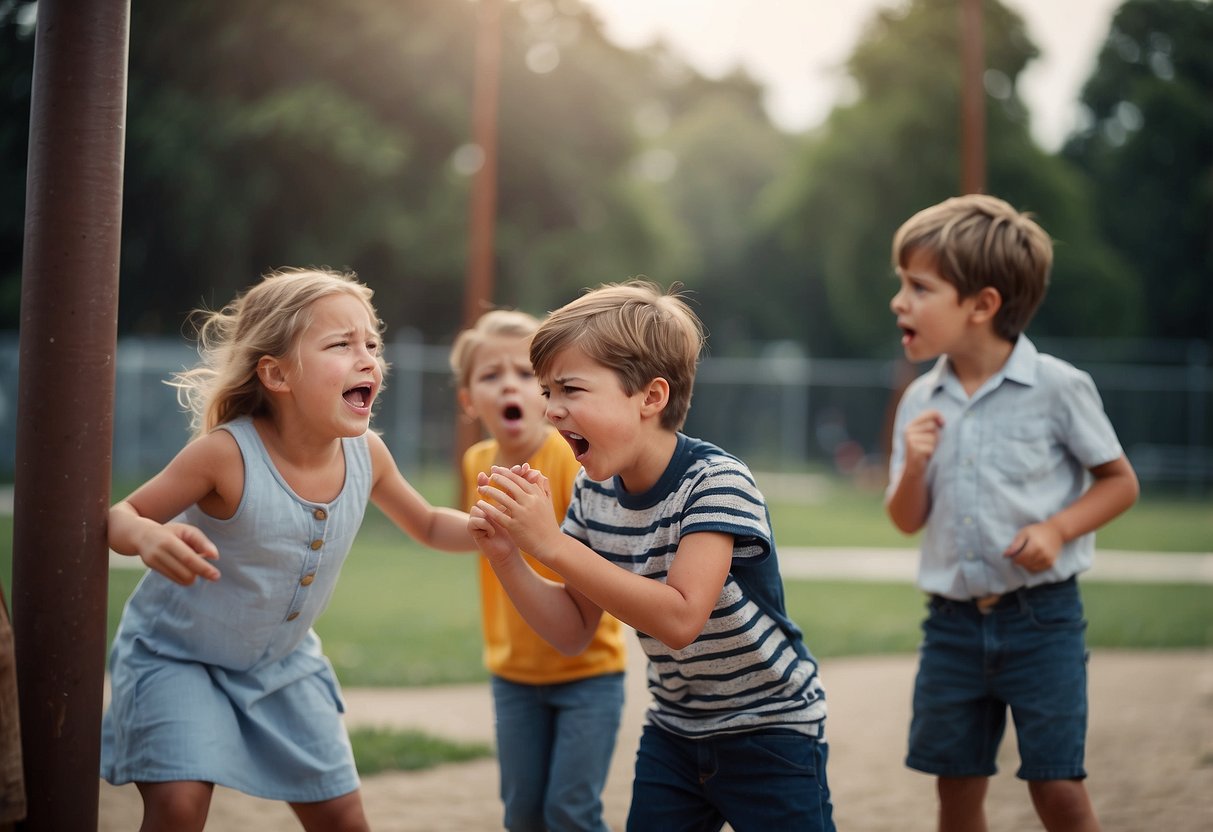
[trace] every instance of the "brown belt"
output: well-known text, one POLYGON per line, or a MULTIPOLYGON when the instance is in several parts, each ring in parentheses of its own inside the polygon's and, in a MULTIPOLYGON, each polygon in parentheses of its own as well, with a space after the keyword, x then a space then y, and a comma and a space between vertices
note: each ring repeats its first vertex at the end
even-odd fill
POLYGON ((999 594, 990 594, 965 601, 957 601, 940 596, 932 596, 944 602, 959 604, 973 604, 976 610, 983 615, 988 615, 994 611, 1002 601, 1017 597, 1029 596, 1038 592, 1048 590, 1072 583, 1076 579, 1072 577, 1057 583, 1043 584, 1028 588, 1022 588, 999 594))
POLYGON ((1005 596, 1001 594, 990 594, 979 598, 973 599, 973 602, 980 614, 985 615, 990 614, 997 605, 1005 596))

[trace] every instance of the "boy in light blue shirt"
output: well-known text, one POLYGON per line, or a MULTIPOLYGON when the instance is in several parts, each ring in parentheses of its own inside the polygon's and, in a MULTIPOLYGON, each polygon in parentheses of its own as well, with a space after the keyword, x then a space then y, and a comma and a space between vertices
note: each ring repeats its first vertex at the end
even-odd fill
POLYGON ((1040 353, 1022 333, 1045 294, 1052 261, 1052 242, 1040 226, 1005 202, 984 194, 949 199, 912 216, 895 234, 892 256, 901 286, 891 302, 908 360, 938 359, 934 367, 910 385, 898 406, 886 507, 896 527, 909 534, 923 529, 918 585, 930 596, 916 684, 907 765, 938 777, 940 831, 986 829, 983 802, 1010 708, 1022 758, 1018 776, 1027 781, 1034 806, 1047 830, 1097 830, 1099 826, 1084 785, 1083 762, 1087 713, 1085 623, 1075 575, 1091 567, 1095 531, 1134 503, 1139 487, 1089 375, 1060 360, 1040 353))

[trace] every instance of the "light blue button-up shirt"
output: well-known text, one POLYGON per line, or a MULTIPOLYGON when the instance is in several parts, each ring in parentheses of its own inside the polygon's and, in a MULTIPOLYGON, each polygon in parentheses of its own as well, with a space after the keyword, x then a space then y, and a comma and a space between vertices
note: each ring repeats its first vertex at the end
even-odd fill
POLYGON ((905 462, 904 427, 923 410, 937 409, 945 422, 925 475, 931 503, 921 543, 918 586, 927 592, 961 600, 1064 580, 1091 567, 1094 548, 1093 532, 1066 543, 1052 569, 1032 574, 1001 554, 1022 527, 1045 520, 1077 499, 1090 483, 1089 469, 1119 458, 1123 452, 1090 376, 1058 358, 1039 353, 1027 337, 1021 335, 1003 368, 969 397, 944 357, 908 387, 898 406, 890 465, 890 493, 899 478, 905 462))

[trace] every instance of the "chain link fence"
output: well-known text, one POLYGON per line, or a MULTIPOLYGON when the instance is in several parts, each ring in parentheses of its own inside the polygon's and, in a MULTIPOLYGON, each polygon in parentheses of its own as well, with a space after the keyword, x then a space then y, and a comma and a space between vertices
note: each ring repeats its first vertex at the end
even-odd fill
MULTIPOLYGON (((776 343, 753 359, 706 357, 701 365, 686 431, 719 444, 761 471, 796 472, 812 468, 882 478, 893 411, 901 389, 922 367, 912 367, 898 358, 887 361, 809 357, 792 344, 776 343)), ((1122 443, 1144 484, 1197 495, 1213 494, 1213 369, 1207 341, 1053 340, 1040 338, 1037 345, 1091 373, 1122 443)), ((114 475, 133 481, 143 479, 163 466, 188 439, 188 420, 176 401, 175 390, 164 383, 173 373, 196 363, 194 347, 181 340, 124 338, 117 345, 113 446, 114 475)), ((445 345, 428 345, 406 335, 386 345, 390 369, 373 424, 383 434, 404 473, 453 463, 457 412, 445 345)), ((0 335, 0 478, 12 480, 16 437, 18 351, 16 333, 0 335)), ((57 407, 53 389, 36 407, 57 407)))

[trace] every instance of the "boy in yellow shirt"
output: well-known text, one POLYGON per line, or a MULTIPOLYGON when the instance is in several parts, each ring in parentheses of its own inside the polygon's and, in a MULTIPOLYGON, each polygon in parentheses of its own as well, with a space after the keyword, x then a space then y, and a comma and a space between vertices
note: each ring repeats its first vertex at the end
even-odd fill
MULTIPOLYGON (((517 612, 487 561, 481 556, 480 569, 485 662, 492 676, 501 795, 505 808, 504 827, 510 830, 607 830, 602 818, 601 794, 608 773, 623 704, 625 653, 622 628, 617 619, 604 615, 586 649, 574 656, 563 655, 535 632, 517 612)), ((491 437, 472 446, 463 457, 466 509, 478 501, 477 474, 498 466, 528 465, 544 472, 550 484, 553 515, 563 521, 579 466, 568 444, 545 419, 545 401, 530 364, 529 343, 540 321, 520 311, 492 310, 457 337, 449 360, 457 382, 459 403, 466 417, 481 421, 491 437)), ((537 572, 558 581, 556 574, 531 559, 537 572)))

